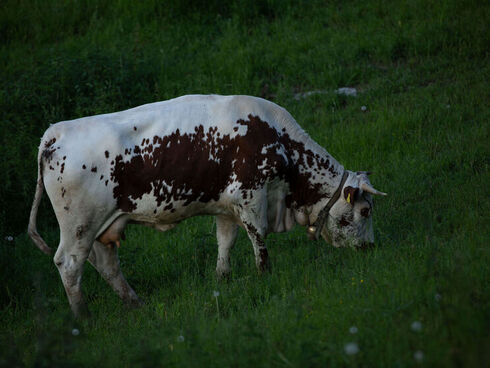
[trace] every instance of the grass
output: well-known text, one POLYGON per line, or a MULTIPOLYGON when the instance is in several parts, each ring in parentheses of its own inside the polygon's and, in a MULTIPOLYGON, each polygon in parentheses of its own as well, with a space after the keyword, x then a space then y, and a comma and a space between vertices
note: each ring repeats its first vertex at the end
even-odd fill
MULTIPOLYGON (((413 366, 478 367, 488 364, 489 289, 488 244, 489 119, 488 6, 476 1, 415 2, 351 2, 235 1, 224 5, 216 1, 148 2, 103 2, 84 0, 68 5, 61 1, 6 1, 0 12, 0 147, 2 180, 0 186, 0 366, 238 366, 330 366, 409 367, 413 366), (189 93, 252 94, 271 99, 288 109, 313 138, 349 169, 374 170, 373 185, 390 195, 375 202, 376 249, 365 253, 307 241, 303 228, 267 238, 273 269, 271 275, 257 276, 250 243, 242 231, 232 254, 232 279, 221 283, 213 276, 217 252, 214 221, 211 217, 192 218, 164 235, 145 228, 130 227, 120 253, 123 273, 147 305, 129 311, 89 265, 85 269, 83 287, 92 315, 88 321, 73 321, 59 276, 51 260, 36 249, 25 233, 36 177, 36 155, 40 137, 51 122, 113 111, 189 93), (294 93, 316 90, 332 91, 345 85, 358 88, 358 98, 327 93, 296 101, 294 93), (343 347, 350 342, 358 344, 359 354, 347 355, 343 347), (421 332, 410 329, 414 320, 422 323, 421 332), (413 356, 418 350, 424 354, 419 364, 413 356), (359 328, 356 334, 348 333, 351 326, 359 328)), ((58 233, 49 201, 43 200, 38 228, 50 246, 58 244, 58 233)))

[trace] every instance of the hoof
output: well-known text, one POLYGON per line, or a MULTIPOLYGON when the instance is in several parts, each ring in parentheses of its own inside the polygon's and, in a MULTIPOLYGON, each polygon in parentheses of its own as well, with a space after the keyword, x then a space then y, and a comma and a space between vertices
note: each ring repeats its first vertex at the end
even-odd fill
POLYGON ((139 298, 135 299, 133 299, 125 300, 124 303, 126 306, 132 309, 135 309, 143 307, 146 304, 139 298))
POLYGON ((229 281, 231 278, 231 271, 226 271, 218 270, 217 268, 216 272, 216 276, 219 281, 229 281))
POLYGON ((273 273, 272 272, 272 268, 269 262, 268 262, 264 264, 261 264, 257 266, 258 272, 260 275, 269 274, 273 273))
POLYGON ((76 319, 79 320, 87 319, 90 317, 90 313, 88 308, 86 304, 84 303, 72 308, 73 312, 76 319))

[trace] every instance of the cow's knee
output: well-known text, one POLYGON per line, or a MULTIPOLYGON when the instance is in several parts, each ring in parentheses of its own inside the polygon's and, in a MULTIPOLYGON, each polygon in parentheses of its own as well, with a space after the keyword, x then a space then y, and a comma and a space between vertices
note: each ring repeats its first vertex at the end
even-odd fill
POLYGON ((88 255, 86 249, 79 247, 67 250, 66 246, 61 243, 53 259, 53 260, 59 272, 71 308, 76 317, 82 317, 88 315, 88 311, 84 302, 81 290, 81 280, 83 271, 83 267, 88 255))
POLYGON ((59 269, 61 268, 63 264, 64 256, 62 252, 61 253, 60 248, 58 248, 58 250, 55 254, 53 258, 53 261, 57 268, 59 269))

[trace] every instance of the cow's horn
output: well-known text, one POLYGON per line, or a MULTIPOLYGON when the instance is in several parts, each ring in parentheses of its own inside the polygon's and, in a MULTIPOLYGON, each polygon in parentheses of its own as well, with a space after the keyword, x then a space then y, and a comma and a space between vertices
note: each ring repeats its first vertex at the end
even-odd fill
POLYGON ((366 183, 361 183, 361 189, 366 192, 370 193, 374 195, 381 195, 385 196, 388 194, 383 192, 378 191, 371 186, 370 184, 366 183))

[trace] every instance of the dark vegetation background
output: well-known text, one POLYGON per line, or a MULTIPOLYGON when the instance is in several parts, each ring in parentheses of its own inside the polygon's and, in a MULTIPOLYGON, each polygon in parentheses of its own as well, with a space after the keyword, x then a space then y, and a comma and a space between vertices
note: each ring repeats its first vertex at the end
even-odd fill
MULTIPOLYGON (((0 366, 140 365, 329 366, 485 366, 489 357, 488 179, 489 97, 489 3, 477 1, 279 1, 115 1, 3 0, 0 9, 0 311, 0 366), (146 229, 132 228, 120 253, 124 271, 135 290, 147 300, 147 306, 137 311, 127 311, 91 268, 86 268, 84 286, 93 314, 91 321, 73 322, 55 266, 27 239, 26 230, 36 177, 36 157, 40 138, 49 124, 88 115, 111 112, 190 93, 249 94, 270 99, 287 108, 311 136, 349 169, 373 169, 373 185, 391 195, 376 202, 375 221, 378 248, 367 254, 307 242, 302 229, 269 238, 275 273, 261 278, 255 275, 250 245, 242 233, 233 254, 234 275, 230 283, 218 284, 213 275, 216 250, 213 219, 194 219, 168 234, 158 234, 146 229), (346 86, 358 88, 358 97, 339 96, 330 91, 346 86), (350 340, 357 343, 361 351, 352 357, 342 349, 350 340), (297 101, 294 94, 315 90, 328 91, 297 101), (423 330, 415 333, 409 327, 414 320, 422 321, 423 330), (221 290, 219 313, 211 291, 221 290), (347 329, 356 324, 360 333, 351 336, 347 329), (83 332, 77 338, 70 333, 75 326, 83 332), (424 353, 421 362, 414 358, 415 351, 424 353)), ((44 198, 38 219, 38 230, 51 246, 57 246, 58 232, 48 199, 44 198)))

